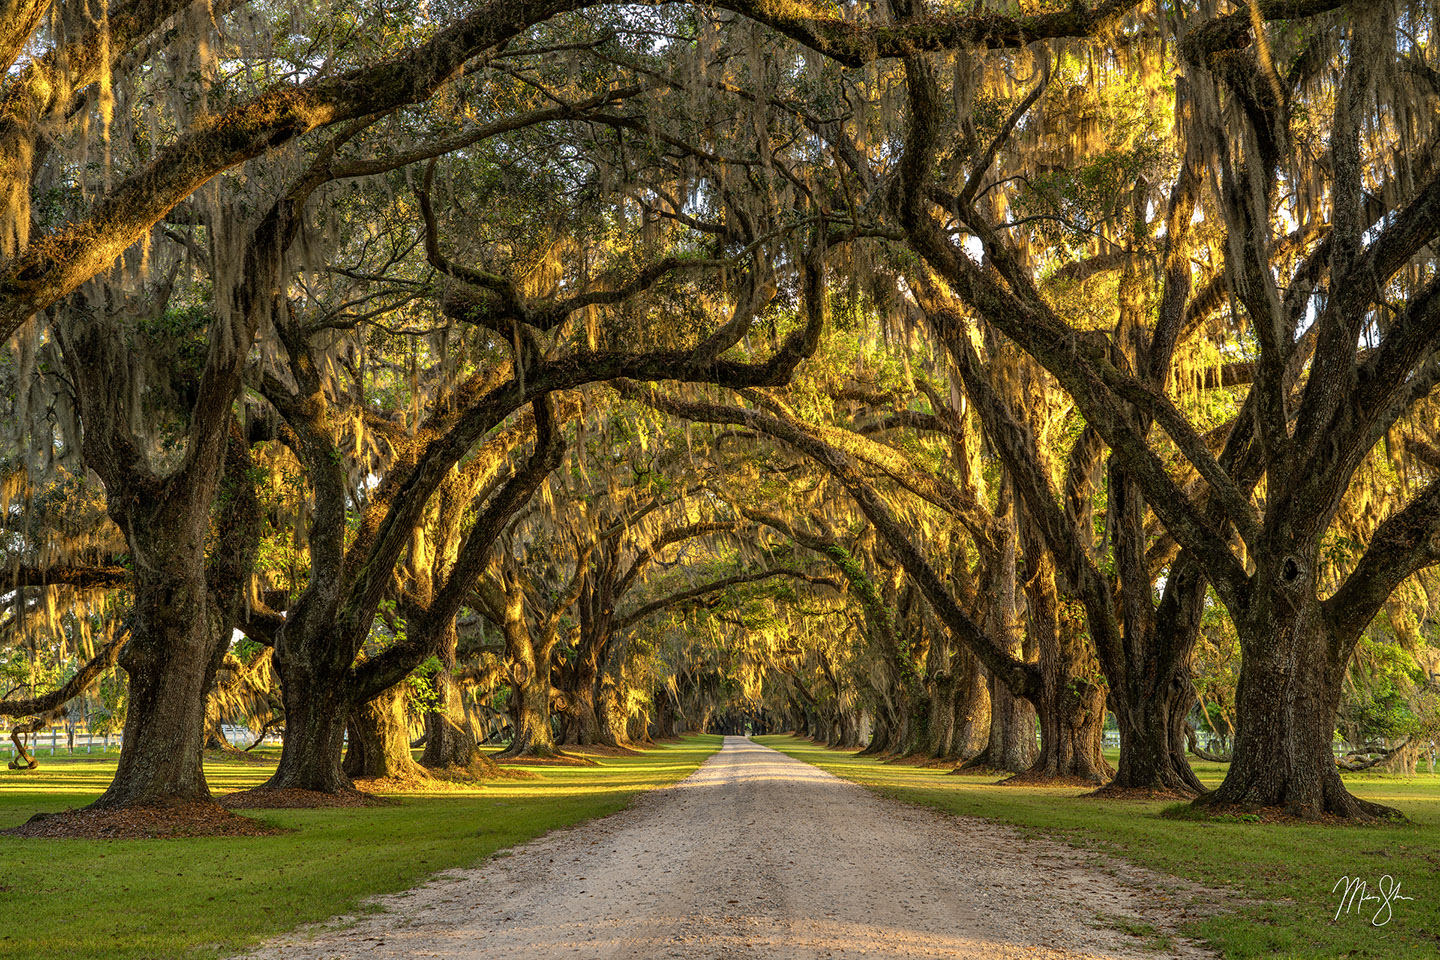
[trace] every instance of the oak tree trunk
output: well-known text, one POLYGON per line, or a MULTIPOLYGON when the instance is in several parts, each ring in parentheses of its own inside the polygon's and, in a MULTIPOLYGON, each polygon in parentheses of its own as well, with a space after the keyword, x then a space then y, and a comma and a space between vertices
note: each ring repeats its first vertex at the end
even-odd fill
POLYGON ((896 716, 890 725, 885 743, 881 751, 883 755, 897 758, 908 754, 915 739, 915 735, 913 718, 915 714, 911 709, 903 708, 896 711, 896 716))
POLYGON ((1036 735, 1037 719, 1035 708, 1027 701, 1014 696, 1004 684, 992 679, 990 685, 990 723, 986 748, 956 770, 991 769, 1018 773, 1030 769, 1037 757, 1036 735))
POLYGON ((345 694, 347 670, 330 668, 301 655, 298 649, 282 653, 283 643, 276 650, 274 665, 280 678, 285 715, 285 725, 281 758, 276 771, 266 783, 267 787, 337 793, 354 787, 342 767, 342 754, 350 705, 345 694))
POLYGON ((883 752, 892 738, 893 710, 883 700, 878 704, 869 744, 858 753, 862 756, 875 755, 883 752))
POLYGON ((405 702, 405 684, 396 684, 370 700, 352 709, 348 719, 348 744, 342 767, 344 774, 352 778, 372 779, 391 778, 410 780, 428 778, 428 773, 413 759, 410 746, 410 734, 405 702))
POLYGON ((517 663, 512 674, 511 699, 510 706, 513 734, 510 744, 495 759, 506 759, 518 757, 551 757, 557 754, 551 722, 550 697, 550 678, 547 661, 544 669, 535 669, 533 665, 517 663))
MULTIPOLYGON (((183 551, 154 550, 154 561, 166 560, 164 568, 136 565, 131 635, 117 662, 128 676, 128 702, 122 749, 113 782, 90 807, 98 809, 163 805, 211 799, 202 764, 207 696, 227 644, 209 599, 202 558, 186 557, 183 551)), ((162 546, 163 540, 151 539, 151 548, 162 546)))
POLYGON ((655 700, 656 710, 653 726, 654 732, 653 736, 657 739, 672 739, 678 736, 678 732, 676 724, 677 718, 674 700, 668 689, 662 689, 657 692, 655 700))
POLYGON ((1102 754, 1105 705, 1104 688, 1087 678, 1072 678, 1065 682, 1048 686, 1040 697, 1036 713, 1040 728, 1041 747, 1039 755, 1028 773, 1049 778, 1078 779, 1100 784, 1108 778, 1110 769, 1102 754))
MULTIPOLYGON (((630 740, 627 733, 628 717, 618 688, 614 683, 602 680, 599 695, 597 709, 597 743, 612 747, 630 747, 630 740)), ((708 719, 703 729, 708 729, 708 719)))
POLYGON ((601 743, 596 698, 596 689, 598 678, 599 648, 582 648, 579 658, 572 673, 571 685, 565 690, 568 706, 563 744, 593 745, 601 743))
POLYGON ((1085 638, 1084 619, 1077 605, 1063 605, 1057 592, 1054 560, 1029 514, 1022 514, 1026 581, 1026 612, 1030 636, 1038 650, 1042 685, 1034 703, 1040 728, 1040 752, 1026 779, 1037 777, 1104 783, 1111 771, 1102 754, 1105 699, 1097 661, 1085 638))
MULTIPOLYGON (((951 755, 955 730, 955 707, 957 680, 953 673, 947 671, 935 677, 931 687, 925 741, 920 747, 927 756, 938 758, 951 755)), ((951 658, 952 666, 959 660, 958 655, 951 658)))
MULTIPOLYGON (((1236 696, 1237 726, 1232 760, 1225 780, 1214 792, 1198 798, 1194 804, 1212 809, 1277 807, 1296 817, 1311 819, 1324 815, 1361 819, 1396 816, 1392 809, 1354 797, 1343 784, 1332 749, 1341 685, 1350 649, 1339 650, 1319 604, 1301 582, 1287 591, 1287 578, 1259 565, 1256 582, 1277 584, 1252 600, 1253 616, 1237 625, 1244 661, 1236 696)), ((1286 573, 1295 569, 1296 563, 1286 560, 1286 573)))
MULTIPOLYGON (((990 723, 985 749, 959 767, 956 772, 973 769, 989 769, 1019 773, 1029 768, 1037 758, 1035 709, 1029 701, 1016 697, 1004 683, 990 676, 990 723)), ((1013 657, 1024 658, 1025 653, 1017 611, 1016 584, 1017 511, 1012 508, 1002 512, 1004 534, 997 558, 986 572, 987 590, 991 601, 986 616, 987 624, 997 638, 1003 638, 1013 657)))
POLYGON ((647 730, 649 721, 648 714, 643 711, 629 718, 627 726, 628 742, 633 745, 645 745, 650 743, 647 730))
POLYGON ((1204 789, 1185 756, 1184 730, 1192 698, 1187 677, 1182 686, 1177 677, 1169 683, 1160 684, 1151 697, 1119 698, 1112 693, 1110 704, 1116 718, 1120 740, 1120 753, 1113 785, 1118 788, 1161 791, 1188 794, 1201 793, 1204 789))
POLYGON ((967 760, 983 752, 988 744, 991 709, 988 677, 978 659, 967 651, 959 658, 963 673, 957 684, 954 702, 955 720, 948 759, 967 760))
POLYGON ((432 678, 438 703, 426 715, 426 739, 420 763, 429 769, 464 768, 471 764, 477 754, 477 739, 466 712, 461 690, 454 678, 458 637, 452 621, 439 647, 438 654, 442 666, 432 678))
POLYGON ((1112 788, 1117 791, 1140 790, 1189 796, 1205 792, 1186 759, 1184 737, 1186 717, 1194 696, 1188 665, 1199 633, 1207 588, 1202 565, 1184 550, 1168 571, 1161 601, 1157 606, 1149 599, 1151 576, 1146 555, 1144 513, 1138 488, 1122 470, 1112 468, 1110 513, 1117 527, 1112 547, 1128 583, 1143 584, 1146 596, 1126 598, 1123 584, 1121 610, 1125 648, 1124 659, 1109 666, 1109 705, 1116 717, 1120 742, 1120 758, 1112 788))

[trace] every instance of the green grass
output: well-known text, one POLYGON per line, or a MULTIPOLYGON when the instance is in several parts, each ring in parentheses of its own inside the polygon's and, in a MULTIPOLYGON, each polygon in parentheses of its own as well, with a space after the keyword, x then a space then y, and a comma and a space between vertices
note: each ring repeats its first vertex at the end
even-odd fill
MULTIPOLYGON (((1412 823, 1366 827, 1189 821, 1160 817, 1168 802, 1106 801, 1083 798, 1081 789, 1000 786, 994 777, 948 775, 948 771, 887 764, 792 737, 759 737, 760 742, 890 796, 957 814, 990 818, 1082 847, 1105 852, 1230 893, 1237 908, 1194 922, 1184 931, 1208 941, 1230 958, 1320 957, 1433 958, 1440 954, 1440 776, 1425 774, 1412 778, 1369 773, 1346 776, 1355 794, 1399 808, 1412 823), (1338 896, 1331 888, 1342 875, 1363 877, 1373 892, 1382 874, 1400 881, 1402 894, 1415 899, 1393 903, 1393 919, 1383 926, 1371 925, 1375 907, 1335 919, 1338 896)), ((1195 766, 1201 778, 1214 785, 1223 777, 1222 765, 1201 763, 1195 766)))
MULTIPOLYGON (((0 899, 6 919, 0 931, 0 957, 42 960, 186 960, 227 955, 293 927, 350 911, 368 896, 409 888, 434 871, 471 865, 500 850, 555 828, 617 811, 638 792, 684 778, 721 745, 720 736, 702 736, 660 746, 633 757, 600 757, 596 767, 530 767, 540 779, 492 782, 472 789, 406 797, 396 806, 318 810, 248 811, 248 815, 297 832, 268 837, 109 841, 0 839, 0 899)), ((17 826, 33 814, 82 806, 103 791, 114 773, 115 761, 41 757, 41 768, 24 774, 0 770, 0 827, 17 826)), ((254 786, 271 773, 271 764, 227 760, 207 764, 207 777, 216 794, 254 786)))
POLYGON ((1159 931, 1154 925, 1122 916, 1102 915, 1096 918, 1097 924, 1118 930, 1140 940, 1147 949, 1158 951, 1165 951, 1172 948, 1172 939, 1159 931))

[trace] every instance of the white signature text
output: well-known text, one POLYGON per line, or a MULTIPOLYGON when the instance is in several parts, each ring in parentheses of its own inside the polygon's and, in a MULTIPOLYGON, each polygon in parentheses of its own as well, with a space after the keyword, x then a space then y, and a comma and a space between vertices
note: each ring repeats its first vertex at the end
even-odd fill
POLYGON ((1340 897, 1334 919, 1338 920, 1342 914, 1370 915, 1369 922, 1375 926, 1385 926, 1393 918, 1393 904, 1398 901, 1410 901, 1416 899, 1401 894, 1401 882, 1387 874, 1380 877, 1373 893, 1367 881, 1359 877, 1342 876, 1332 887, 1332 894, 1338 892, 1340 897))

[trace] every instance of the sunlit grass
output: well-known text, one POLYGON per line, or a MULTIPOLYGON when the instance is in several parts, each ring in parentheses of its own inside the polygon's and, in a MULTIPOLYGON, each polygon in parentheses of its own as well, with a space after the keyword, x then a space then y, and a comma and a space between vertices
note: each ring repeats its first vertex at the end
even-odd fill
MULTIPOLYGON (((1115 853, 1137 863, 1226 891, 1234 910, 1192 923, 1186 932, 1208 940, 1230 958, 1321 957, 1432 958, 1440 954, 1440 776, 1425 774, 1410 778, 1368 773, 1346 777, 1354 794, 1399 808, 1413 821, 1403 826, 1338 827, 1183 821, 1159 816, 1171 802, 1109 801, 1084 798, 1082 789, 1001 786, 994 776, 951 775, 945 770, 888 764, 791 737, 759 737, 760 742, 890 796, 962 815, 988 818, 1088 848, 1115 853), (1382 927, 1371 924, 1376 904, 1362 914, 1335 917, 1338 897, 1331 888, 1342 875, 1365 877, 1373 892, 1382 874, 1401 881, 1401 893, 1415 899, 1393 903, 1394 918, 1382 927)), ((1213 786, 1224 776, 1222 765, 1199 763, 1196 772, 1213 786)))
MULTIPOLYGON (((224 956, 283 931, 354 909, 365 897, 410 887, 437 870, 472 865, 496 851, 550 830, 618 810, 639 791, 683 779, 722 744, 720 736, 700 736, 654 748, 632 757, 599 757, 597 767, 530 767, 539 779, 504 780, 422 796, 406 795, 397 806, 316 810, 249 811, 250 816, 296 832, 272 837, 128 841, 26 840, 0 836, 0 852, 5 868, 0 884, 7 921, 0 930, 0 957, 42 960, 163 960, 224 956)), ((18 825, 35 813, 59 811, 88 803, 109 784, 116 761, 42 757, 38 771, 0 773, 0 828, 18 825)), ((272 763, 226 760, 206 764, 207 779, 216 794, 255 786, 271 774, 272 763)))

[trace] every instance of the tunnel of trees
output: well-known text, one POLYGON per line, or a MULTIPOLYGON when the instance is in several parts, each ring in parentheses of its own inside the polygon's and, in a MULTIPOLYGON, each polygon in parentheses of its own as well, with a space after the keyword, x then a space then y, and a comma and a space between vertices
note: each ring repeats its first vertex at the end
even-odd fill
POLYGON ((360 780, 487 774, 486 742, 507 758, 564 756, 569 746, 625 748, 686 732, 797 732, 831 744, 1015 776, 1184 797, 1205 810, 1274 807, 1300 817, 1376 818, 1391 812, 1346 792, 1342 767, 1410 763, 1440 735, 1440 5, 1430 0, 892 0, 877 4, 711 0, 684 4, 494 0, 296 6, 259 0, 0 0, 0 332, 4 332, 0 666, 14 743, 58 723, 124 735, 118 770, 96 809, 212 802, 201 763, 233 724, 284 732, 272 789, 343 793, 360 780), (1224 783, 1206 792, 1187 757, 1227 760, 1224 783))

